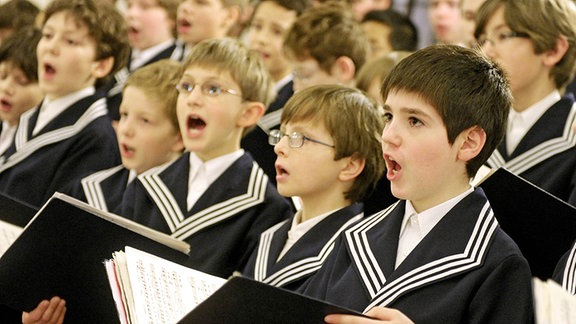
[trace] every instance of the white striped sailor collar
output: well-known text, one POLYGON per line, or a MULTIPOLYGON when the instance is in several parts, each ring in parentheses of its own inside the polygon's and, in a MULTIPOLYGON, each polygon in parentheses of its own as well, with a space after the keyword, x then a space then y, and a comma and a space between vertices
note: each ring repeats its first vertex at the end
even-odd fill
MULTIPOLYGON (((485 199, 478 215, 472 215, 476 220, 475 224, 470 224, 471 235, 467 237, 467 241, 461 242, 465 245, 464 251, 425 261, 421 266, 412 268, 411 265, 401 265, 386 278, 384 274, 382 265, 378 264, 377 260, 383 258, 375 256, 375 252, 381 252, 381 247, 372 247, 368 239, 368 231, 394 212, 394 208, 389 208, 385 211, 374 215, 361 221, 345 232, 346 244, 353 263, 372 301, 367 309, 377 305, 385 306, 407 292, 416 288, 478 267, 484 258, 489 244, 498 224, 488 203, 485 199)), ((476 199, 479 195, 469 195, 467 199, 476 199)), ((467 215, 456 215, 461 218, 467 215)), ((393 265, 395 259, 389 261, 393 265)))
POLYGON ((562 280, 562 287, 572 295, 576 295, 576 242, 572 247, 569 253, 563 273, 562 280))
POLYGON ((105 211, 109 211, 106 200, 106 196, 102 187, 102 182, 110 178, 110 176, 124 169, 123 165, 119 165, 112 168, 96 172, 85 177, 81 179, 81 184, 88 204, 97 208, 105 211))
MULTIPOLYGON (((341 232, 363 217, 363 213, 360 212, 347 220, 336 230, 319 250, 316 255, 311 256, 287 263, 287 265, 276 271, 272 275, 268 276, 268 265, 272 263, 268 258, 271 254, 270 252, 275 233, 286 224, 287 220, 271 228, 263 233, 260 238, 260 242, 258 247, 255 268, 255 279, 271 285, 280 287, 310 275, 318 270, 322 265, 334 247, 334 243, 341 232)), ((340 211, 348 212, 353 210, 350 206, 339 210, 340 211)))
POLYGON ((14 143, 16 147, 16 151, 6 159, 3 155, 0 159, 0 172, 1 172, 19 163, 35 152, 43 147, 59 142, 72 137, 84 130, 86 126, 95 120, 108 114, 105 98, 100 98, 91 104, 81 116, 71 125, 48 131, 30 139, 28 137, 30 124, 30 120, 37 110, 33 109, 27 111, 21 115, 19 126, 14 139, 14 143))
POLYGON ((234 216, 241 212, 261 203, 265 200, 266 191, 268 183, 268 178, 257 164, 253 162, 252 167, 248 175, 246 175, 246 186, 241 195, 234 196, 213 205, 186 218, 187 211, 182 210, 173 194, 161 178, 161 173, 164 168, 156 168, 149 170, 138 177, 140 181, 158 208, 171 232, 171 236, 183 240, 205 228, 234 216))
POLYGON ((570 109, 568 116, 564 125, 562 136, 550 139, 541 143, 534 147, 508 161, 507 161, 497 148, 486 162, 492 168, 504 167, 513 173, 520 174, 530 169, 548 159, 552 157, 575 147, 576 143, 576 137, 572 126, 576 121, 576 101, 570 109))

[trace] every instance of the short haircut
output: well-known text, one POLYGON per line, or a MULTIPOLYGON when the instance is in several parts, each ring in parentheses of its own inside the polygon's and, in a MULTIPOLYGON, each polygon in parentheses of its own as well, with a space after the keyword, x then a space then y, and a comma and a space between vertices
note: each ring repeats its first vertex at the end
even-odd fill
POLYGON ((242 96, 244 100, 253 101, 262 103, 267 107, 273 100, 275 96, 275 91, 273 82, 260 57, 239 40, 230 38, 205 39, 194 46, 182 66, 182 73, 191 67, 198 67, 217 70, 220 73, 229 73, 233 80, 239 85, 242 96))
MULTIPOLYGON (((89 34, 96 41, 96 60, 100 60, 112 57, 114 60, 114 65, 108 77, 112 76, 123 67, 126 63, 129 51, 128 35, 124 17, 118 11, 115 7, 106 4, 96 3, 92 0, 53 0, 46 9, 43 22, 43 26, 49 18, 56 13, 65 12, 71 15, 75 18, 77 23, 86 26, 89 34)), ((97 81, 97 86, 105 84, 108 78, 103 78, 97 81)))
POLYGON ((396 51, 387 53, 370 60, 361 68, 356 77, 356 87, 361 90, 368 92, 371 85, 374 80, 378 80, 383 81, 393 68, 398 62, 412 53, 407 51, 396 51))
POLYGON ((468 162, 466 167, 468 176, 473 177, 481 165, 485 163, 501 141, 505 134, 508 116, 512 103, 512 98, 507 79, 503 70, 499 65, 489 59, 478 50, 470 49, 455 45, 433 45, 415 52, 398 63, 392 70, 383 83, 381 92, 385 103, 388 93, 395 93, 401 91, 420 98, 435 108, 445 124, 449 143, 453 144, 457 136, 463 131, 471 127, 476 126, 484 130, 486 134, 486 142, 480 153, 473 159, 468 162))
POLYGON ((329 1, 317 7, 311 7, 299 16, 289 30, 285 38, 284 47, 288 56, 298 60, 305 60, 311 58, 317 61, 321 69, 329 73, 333 65, 338 58, 343 56, 348 57, 354 62, 357 72, 366 61, 370 46, 368 41, 358 21, 353 17, 353 13, 348 6, 341 2, 329 1))
POLYGON ((6 62, 21 70, 29 81, 36 83, 38 82, 38 64, 36 52, 36 48, 42 34, 41 34, 40 30, 33 26, 26 27, 23 27, 16 31, 2 42, 0 48, 0 62, 6 62))
POLYGON ((39 8, 29 1, 25 0, 12 0, 5 3, 0 6, 0 28, 7 28, 17 30, 23 27, 35 25, 36 18, 40 11, 39 8))
POLYGON ((177 34, 176 27, 177 15, 177 11, 178 7, 183 0, 157 0, 158 6, 162 7, 167 13, 167 17, 175 22, 173 31, 172 31, 174 36, 178 35, 177 34))
POLYGON ((384 125, 383 112, 378 103, 358 89, 332 84, 334 85, 319 85, 306 88, 294 94, 287 102, 283 110, 281 119, 283 125, 292 122, 309 122, 320 123, 324 125, 334 141, 335 151, 334 160, 352 156, 365 159, 365 167, 348 192, 343 193, 345 198, 355 202, 363 199, 367 193, 372 191, 383 174, 385 166, 382 156, 381 135, 384 125))
POLYGON ((178 92, 175 87, 180 77, 181 68, 180 63, 169 59, 163 59, 142 67, 138 69, 130 75, 123 88, 132 87, 137 88, 143 91, 148 98, 152 99, 161 104, 158 108, 162 110, 169 118, 175 129, 179 129, 178 121, 176 111, 176 105, 178 96, 178 92))
POLYGON ((484 31, 488 21, 500 7, 504 7, 504 20, 511 30, 528 36, 534 45, 535 53, 540 54, 555 48, 557 40, 562 36, 567 39, 569 47, 561 60, 551 69, 550 76, 554 81, 557 88, 561 88, 572 79, 576 56, 576 4, 571 0, 487 0, 480 8, 477 14, 477 23, 474 37, 479 38, 484 31))
POLYGON ((310 0, 260 0, 256 5, 254 12, 257 8, 262 2, 268 1, 272 2, 284 8, 284 9, 296 12, 296 16, 298 16, 311 6, 311 4, 310 0))
POLYGON ((388 9, 384 10, 379 10, 369 11, 363 18, 362 23, 370 21, 383 24, 391 28, 391 32, 388 40, 394 51, 413 51, 417 50, 418 44, 418 33, 416 27, 410 18, 392 9, 388 9))

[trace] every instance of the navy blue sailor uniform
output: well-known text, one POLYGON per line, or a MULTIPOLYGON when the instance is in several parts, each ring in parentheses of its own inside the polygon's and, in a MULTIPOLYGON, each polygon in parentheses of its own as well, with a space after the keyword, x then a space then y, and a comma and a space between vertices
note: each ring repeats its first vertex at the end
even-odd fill
POLYGON ((507 155, 506 142, 506 137, 501 143, 486 163, 492 168, 503 167, 557 197, 576 207, 576 138, 572 126, 576 119, 576 107, 573 93, 568 93, 546 111, 528 131, 511 154, 507 155))
POLYGON ((341 232, 363 216, 363 207, 361 203, 356 203, 336 211, 325 218, 308 231, 278 260, 278 258, 284 247, 292 224, 291 220, 287 220, 272 227, 261 234, 258 246, 254 251, 246 267, 242 273, 246 276, 271 285, 295 291, 299 289, 303 283, 319 269, 333 249, 336 238, 341 232))
POLYGON ((62 190, 63 193, 83 201, 96 208, 106 211, 116 213, 118 212, 122 202, 124 192, 128 184, 130 174, 130 170, 126 169, 122 164, 117 166, 90 174, 62 190))
POLYGON ((41 105, 24 113, 21 117, 19 126, 13 143, 0 159, 0 191, 12 197, 26 202, 34 206, 39 207, 49 199, 53 193, 69 185, 75 180, 93 172, 111 167, 120 163, 120 156, 115 133, 107 114, 105 98, 99 98, 96 94, 81 99, 73 104, 53 119, 36 134, 32 134, 38 117, 41 105))
MULTIPOLYGON (((125 84, 130 74, 134 72, 135 69, 130 69, 131 57, 129 54, 127 64, 115 74, 111 81, 104 85, 100 91, 106 96, 110 119, 115 120, 120 120, 119 108, 122 100, 122 92, 125 84)), ((163 59, 171 59, 180 62, 184 60, 184 45, 179 41, 175 41, 168 47, 161 51, 138 67, 140 68, 163 59)))
POLYGON ((565 253, 558 263, 553 274, 552 279, 559 283, 562 287, 572 295, 576 295, 576 240, 570 250, 565 253))
POLYGON ((401 201, 380 212, 358 222, 340 236, 333 252, 322 268, 307 282, 303 293, 338 305, 364 312, 376 306, 396 308, 405 314, 416 323, 530 323, 533 319, 533 313, 530 269, 516 244, 500 229, 482 189, 477 188, 451 209, 422 240, 395 270, 398 242, 406 201, 401 201))
POLYGON ((185 265, 198 270, 225 278, 244 267, 262 232, 266 229, 292 215, 289 204, 268 181, 268 178, 249 154, 245 153, 238 159, 219 177, 209 186, 188 212, 187 207, 188 176, 190 167, 189 158, 190 153, 186 152, 171 164, 149 170, 140 175, 126 191, 120 214, 139 223, 168 234, 189 243, 191 247, 190 255, 185 265))

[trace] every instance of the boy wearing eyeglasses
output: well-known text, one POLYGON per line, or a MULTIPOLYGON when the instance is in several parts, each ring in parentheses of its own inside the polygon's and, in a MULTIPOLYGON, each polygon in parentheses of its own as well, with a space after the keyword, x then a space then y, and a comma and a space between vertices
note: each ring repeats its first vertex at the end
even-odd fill
POLYGON ((576 56, 576 10, 574 2, 569 0, 519 0, 515 1, 487 0, 480 8, 477 14, 477 24, 475 35, 486 54, 501 65, 507 73, 514 101, 511 108, 505 138, 487 162, 491 168, 503 167, 527 180, 568 203, 576 206, 576 138, 571 126, 576 120, 576 109, 573 93, 563 93, 563 87, 572 79, 576 56))
POLYGON ((374 187, 384 172, 384 163, 381 157, 379 134, 383 126, 382 111, 378 104, 359 90, 339 85, 321 85, 307 88, 295 94, 287 103, 283 110, 280 130, 271 130, 268 142, 273 145, 277 157, 275 165, 278 192, 286 197, 299 196, 302 207, 292 218, 278 223, 261 234, 258 247, 254 251, 243 274, 269 284, 291 290, 298 290, 303 283, 320 268, 332 249, 338 233, 363 216, 363 206, 360 202, 366 193, 374 187))
POLYGON ((121 215, 189 243, 193 247, 186 265, 195 269, 225 278, 244 267, 262 231, 292 215, 292 210, 287 200, 278 193, 262 170, 249 154, 240 148, 240 141, 244 133, 255 125, 264 112, 266 106, 273 98, 273 84, 260 58, 238 40, 226 38, 204 40, 194 46, 183 67, 178 86, 177 111, 178 121, 186 152, 173 163, 146 171, 126 190, 120 211, 121 215))

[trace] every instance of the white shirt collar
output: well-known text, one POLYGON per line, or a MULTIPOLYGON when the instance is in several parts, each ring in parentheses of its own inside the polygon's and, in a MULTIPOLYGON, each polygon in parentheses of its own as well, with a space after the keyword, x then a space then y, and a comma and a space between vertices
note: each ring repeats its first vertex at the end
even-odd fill
POLYGON ((276 81, 275 88, 276 92, 278 92, 280 90, 291 81, 293 80, 293 75, 294 74, 290 73, 289 74, 277 82, 276 81))
POLYGON ((237 160, 244 154, 244 150, 241 149, 234 152, 203 162, 197 155, 192 152, 190 152, 189 158, 190 168, 188 180, 188 186, 187 207, 189 211, 197 200, 214 181, 219 177, 237 160))
MULTIPOLYGON (((279 261, 295 243, 311 229, 323 220, 328 217, 340 209, 335 209, 325 213, 317 216, 307 220, 300 223, 302 211, 298 210, 292 219, 291 229, 287 232, 288 236, 282 251, 278 256, 277 261, 279 261)), ((356 216, 358 219, 362 217, 362 213, 361 215, 356 216)))
POLYGON ((143 50, 133 49, 132 50, 130 65, 129 69, 132 71, 142 66, 158 54, 169 47, 174 44, 175 39, 170 39, 166 41, 151 47, 143 50))
POLYGON ((421 238, 425 237, 440 220, 457 204, 465 197, 471 193, 474 189, 471 187, 459 195, 420 213, 416 213, 414 208, 410 201, 406 201, 406 205, 405 212, 401 227, 400 236, 405 228, 409 218, 412 214, 416 214, 420 228, 421 238))
POLYGON ((521 140, 529 130, 548 109, 561 99, 561 96, 558 90, 554 90, 550 94, 531 106, 527 109, 521 112, 518 112, 513 109, 510 109, 508 121, 507 133, 506 136, 508 154, 511 154, 521 140))
POLYGON ((43 101, 35 127, 33 133, 35 135, 45 126, 52 120, 76 102, 95 93, 95 88, 96 87, 92 86, 87 87, 59 98, 52 101, 45 97, 43 101))

